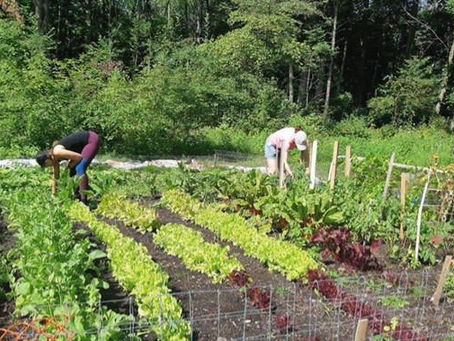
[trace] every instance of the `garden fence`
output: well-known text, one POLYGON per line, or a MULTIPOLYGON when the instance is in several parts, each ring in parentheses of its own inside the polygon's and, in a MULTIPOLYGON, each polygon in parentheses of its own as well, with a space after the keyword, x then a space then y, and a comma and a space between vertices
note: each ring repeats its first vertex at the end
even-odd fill
MULTIPOLYGON (((173 294, 180 302, 183 307, 185 320, 189 321, 193 331, 192 340, 324 340, 355 341, 355 331, 359 320, 364 317, 363 306, 357 304, 353 310, 345 308, 352 303, 351 296, 373 308, 375 312, 379 312, 379 319, 370 324, 366 340, 373 340, 372 328, 377 328, 388 333, 394 333, 394 339, 399 339, 398 326, 405 328, 413 333, 410 338, 401 336, 401 340, 454 340, 454 331, 452 325, 454 313, 454 304, 444 294, 439 305, 435 306, 431 301, 437 282, 439 270, 432 269, 420 271, 376 272, 361 276, 348 276, 336 278, 336 283, 343 290, 349 293, 348 297, 340 295, 325 300, 321 294, 307 286, 297 283, 287 286, 264 286, 260 288, 269 293, 269 303, 263 310, 255 306, 246 298, 242 299, 241 309, 233 309, 220 303, 244 297, 244 289, 195 290, 173 294)), ((151 329, 163 327, 158 323, 148 323, 138 318, 136 302, 133 297, 99 302, 99 306, 106 306, 111 309, 134 317, 131 321, 122 325, 121 329, 130 336, 148 334, 151 329)), ((15 340, 11 333, 8 338, 4 330, 0 334, 0 340, 15 340)), ((88 331, 91 335, 100 335, 102 326, 88 331)), ((71 333, 61 330, 63 334, 70 340, 71 333)), ((2 319, 0 326, 13 324, 2 319)), ((29 328, 27 336, 33 337, 33 328, 29 328)), ((178 323, 178 321, 164 321, 164 323, 178 323)))

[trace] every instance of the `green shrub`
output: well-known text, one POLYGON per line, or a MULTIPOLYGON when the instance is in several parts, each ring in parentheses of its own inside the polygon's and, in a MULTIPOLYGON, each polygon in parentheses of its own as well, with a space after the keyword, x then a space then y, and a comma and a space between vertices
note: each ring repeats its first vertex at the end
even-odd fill
POLYGON ((396 76, 389 76, 385 85, 380 88, 380 95, 370 100, 369 105, 370 113, 377 124, 391 123, 397 126, 405 126, 428 121, 434 113, 435 104, 437 100, 440 82, 439 78, 435 76, 429 58, 418 59, 417 57, 407 60, 396 76))

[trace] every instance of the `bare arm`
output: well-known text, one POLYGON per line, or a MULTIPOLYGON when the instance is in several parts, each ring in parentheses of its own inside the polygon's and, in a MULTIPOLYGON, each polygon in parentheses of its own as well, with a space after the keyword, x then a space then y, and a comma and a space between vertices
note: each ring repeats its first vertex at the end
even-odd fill
POLYGON ((59 161, 64 159, 68 159, 70 160, 69 167, 72 167, 78 163, 82 158, 81 154, 62 148, 54 148, 54 149, 52 153, 54 160, 59 161))

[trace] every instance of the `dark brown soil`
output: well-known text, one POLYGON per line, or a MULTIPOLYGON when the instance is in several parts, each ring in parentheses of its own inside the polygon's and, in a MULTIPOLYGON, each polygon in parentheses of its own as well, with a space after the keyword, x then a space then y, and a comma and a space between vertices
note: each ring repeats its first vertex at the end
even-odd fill
MULTIPOLYGON (((6 220, 5 222, 0 215, 0 258, 6 258, 9 251, 15 247, 16 239, 14 233, 7 228, 6 220)), ((12 322, 13 318, 13 314, 15 309, 14 301, 10 301, 4 300, 0 298, 0 327, 8 326, 12 322)), ((10 288, 8 284, 4 284, 1 289, 6 293, 10 292, 10 288)))

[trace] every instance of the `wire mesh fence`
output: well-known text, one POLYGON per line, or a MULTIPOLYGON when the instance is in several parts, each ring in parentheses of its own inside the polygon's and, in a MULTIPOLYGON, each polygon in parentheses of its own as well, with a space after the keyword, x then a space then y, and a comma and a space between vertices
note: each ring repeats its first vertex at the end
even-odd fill
MULTIPOLYGON (((335 295, 327 296, 300 283, 279 286, 269 285, 259 287, 262 293, 266 293, 264 303, 259 303, 243 289, 231 289, 197 290, 173 293, 183 308, 184 318, 190 323, 192 331, 191 340, 355 340, 355 331, 360 318, 369 318, 368 340, 373 340, 374 334, 386 335, 394 340, 454 340, 454 301, 444 295, 438 307, 430 302, 437 283, 439 272, 433 269, 421 271, 409 271, 375 273, 339 277, 334 280, 340 289, 335 295)), ((131 297, 123 299, 99 302, 99 308, 104 307, 127 314, 132 318, 119 326, 128 337, 139 335, 146 339, 156 339, 152 331, 159 329, 162 324, 175 324, 180 322, 162 319, 152 321, 140 318, 135 299, 131 297)), ((4 328, 0 335, 1 340, 19 340, 10 334, 8 338, 4 332, 6 326, 18 325, 24 322, 29 326, 33 324, 31 320, 13 320, 10 315, 7 320, 0 320, 0 325, 4 328)), ((85 332, 91 335, 100 335, 103 329, 102 324, 85 332)), ((57 333, 66 333, 67 338, 78 336, 62 328, 57 333)), ((24 335, 32 336, 37 331, 29 327, 24 335)), ((71 313, 71 305, 67 304, 68 317, 71 313)), ((316 285, 320 288, 324 285, 322 281, 316 285)))

